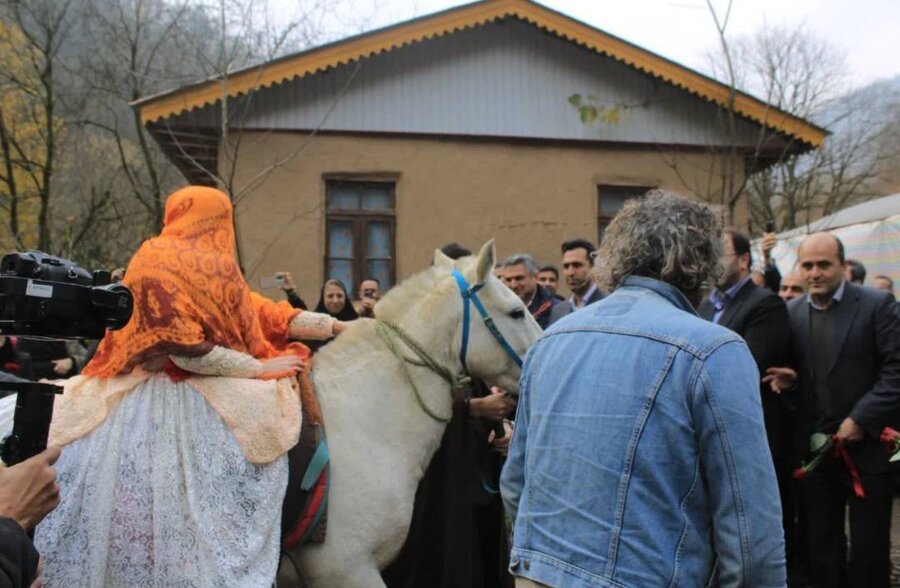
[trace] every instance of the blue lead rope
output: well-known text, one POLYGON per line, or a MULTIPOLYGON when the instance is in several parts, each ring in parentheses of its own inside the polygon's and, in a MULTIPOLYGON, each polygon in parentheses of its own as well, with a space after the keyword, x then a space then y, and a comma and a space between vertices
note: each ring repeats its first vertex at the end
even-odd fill
POLYGON ((459 355, 463 369, 467 371, 466 359, 470 328, 470 301, 474 304, 486 327, 510 358, 521 368, 522 360, 499 330, 479 299, 476 293, 483 287, 483 283, 470 286, 459 270, 454 270, 452 274, 456 281, 463 299, 463 327, 461 347, 459 355))

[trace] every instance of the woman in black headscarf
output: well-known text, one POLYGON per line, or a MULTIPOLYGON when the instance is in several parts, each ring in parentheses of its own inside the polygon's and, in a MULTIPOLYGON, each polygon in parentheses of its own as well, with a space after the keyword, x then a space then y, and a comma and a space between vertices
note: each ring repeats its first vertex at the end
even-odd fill
MULTIPOLYGON (((319 302, 315 308, 315 312, 324 313, 328 314, 340 321, 349 321, 356 320, 359 316, 354 307, 350 299, 346 288, 342 281, 338 279, 333 278, 326 281, 321 290, 319 302)), ((314 352, 328 343, 328 341, 302 341, 314 352)))

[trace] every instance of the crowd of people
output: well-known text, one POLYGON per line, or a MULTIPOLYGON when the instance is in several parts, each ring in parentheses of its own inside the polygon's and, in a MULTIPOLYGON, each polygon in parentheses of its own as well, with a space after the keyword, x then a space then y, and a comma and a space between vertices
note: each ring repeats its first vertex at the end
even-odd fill
MULTIPOLYGON (((782 277, 771 258, 776 235, 764 235, 757 266, 749 236, 721 225, 717 213, 703 203, 658 190, 628 203, 609 225, 600 248, 582 237, 561 243, 558 265, 517 252, 493 268, 545 332, 525 358, 518 396, 476 380, 470 395, 457 398, 442 442, 419 486, 407 542, 382 579, 389 587, 735 586, 886 587, 890 582, 891 509, 897 477, 881 434, 900 427, 900 316, 890 277, 878 274, 866 286, 866 270, 832 233, 812 233, 798 247, 796 267, 782 277)), ((312 312, 298 293, 289 271, 276 274, 287 301, 276 304, 250 292, 233 258, 230 203, 219 191, 190 188, 171 196, 161 236, 146 242, 130 265, 124 282, 136 292, 136 319, 98 344, 0 340, 1 369, 30 379, 84 376, 59 405, 50 440, 63 445, 0 473, 0 544, 22 529, 30 529, 60 503, 52 467, 66 491, 79 497, 50 512, 36 539, 48 560, 39 567, 34 549, 0 557, 0 567, 16 586, 39 585, 46 564, 59 586, 97 572, 137 586, 147 565, 170 579, 192 583, 178 566, 210 529, 183 521, 208 519, 237 533, 246 558, 210 553, 200 569, 238 584, 272 577, 279 512, 260 495, 285 482, 292 393, 279 382, 298 376, 301 389, 311 356, 354 320, 375 317, 383 288, 377 279, 365 279, 351 291, 338 279, 327 279, 312 312), (143 509, 206 476, 199 465, 214 445, 237 478, 257 480, 260 488, 204 481, 197 504, 182 504, 148 527, 143 509), (241 400, 225 383, 183 383, 190 374, 259 379, 258 401, 241 400), (124 484, 132 485, 125 509, 108 525, 96 524, 124 484), (222 502, 223 493, 254 508, 244 514, 214 509, 197 518, 197 508, 222 502), (162 551, 142 539, 161 531, 187 537, 162 551), (128 554, 94 546, 88 559, 80 546, 101 541, 130 541, 128 554), (216 269, 200 283, 185 269, 206 263, 216 269), (187 436, 199 418, 206 438, 201 444, 187 436), (165 257, 176 249, 195 257, 165 257), (99 467, 103 480, 84 478, 99 467), (153 468, 171 468, 162 481, 153 468)), ((441 250, 453 260, 472 253, 453 242, 441 250)))

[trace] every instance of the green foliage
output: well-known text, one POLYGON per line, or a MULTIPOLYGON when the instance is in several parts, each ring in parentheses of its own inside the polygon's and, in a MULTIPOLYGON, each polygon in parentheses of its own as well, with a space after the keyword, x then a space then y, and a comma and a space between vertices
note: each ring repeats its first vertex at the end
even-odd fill
POLYGON ((649 107, 649 101, 633 104, 621 102, 609 104, 602 103, 598 97, 591 95, 584 97, 577 93, 569 96, 568 101, 571 106, 578 111, 579 118, 582 124, 591 126, 596 122, 612 126, 619 124, 627 112, 636 109, 649 107))

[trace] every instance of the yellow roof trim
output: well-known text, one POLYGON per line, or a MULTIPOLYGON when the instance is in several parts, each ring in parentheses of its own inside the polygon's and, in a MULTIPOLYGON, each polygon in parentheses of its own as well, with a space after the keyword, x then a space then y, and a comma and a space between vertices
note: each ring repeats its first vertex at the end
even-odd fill
MULTIPOLYGON (((223 79, 212 80, 140 101, 137 106, 144 124, 217 102, 225 95, 234 97, 418 42, 511 16, 526 21, 577 44, 613 58, 672 84, 700 97, 727 107, 732 92, 728 86, 575 20, 526 0, 486 0, 480 3, 471 4, 332 44, 234 73, 223 79)), ((772 129, 782 132, 814 147, 821 147, 827 134, 825 130, 748 95, 739 92, 734 95, 734 111, 772 129)))

